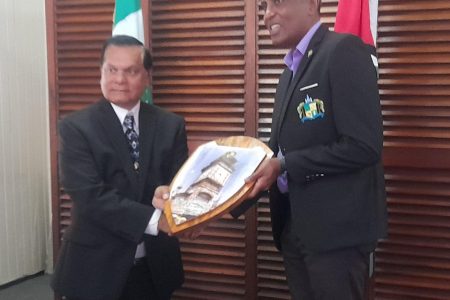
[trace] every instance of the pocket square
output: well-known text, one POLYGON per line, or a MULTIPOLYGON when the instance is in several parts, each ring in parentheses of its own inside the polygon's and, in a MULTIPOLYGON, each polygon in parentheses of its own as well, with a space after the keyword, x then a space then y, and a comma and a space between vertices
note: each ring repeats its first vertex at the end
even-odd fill
POLYGON ((307 86, 303 86, 305 87, 300 88, 300 91, 304 91, 312 88, 318 87, 318 83, 315 83, 307 86))

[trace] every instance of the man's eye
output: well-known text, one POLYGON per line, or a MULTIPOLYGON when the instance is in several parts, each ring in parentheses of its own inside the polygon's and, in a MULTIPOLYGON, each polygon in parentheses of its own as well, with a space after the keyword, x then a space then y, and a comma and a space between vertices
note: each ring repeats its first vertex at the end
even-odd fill
POLYGON ((134 76, 138 74, 138 70, 136 69, 127 69, 125 72, 126 74, 130 76, 134 76))
POLYGON ((112 67, 109 67, 108 70, 109 73, 113 74, 117 73, 117 69, 112 67))

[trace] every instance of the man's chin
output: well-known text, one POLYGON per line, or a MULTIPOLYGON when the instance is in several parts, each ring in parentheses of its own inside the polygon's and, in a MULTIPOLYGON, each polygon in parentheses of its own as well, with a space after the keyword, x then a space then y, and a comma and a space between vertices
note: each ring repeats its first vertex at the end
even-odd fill
POLYGON ((279 39, 273 38, 272 40, 271 38, 272 45, 277 48, 288 48, 285 46, 286 42, 284 41, 279 39))
POLYGON ((107 98, 109 102, 110 102, 118 106, 126 108, 133 107, 139 100, 140 99, 135 100, 131 100, 129 99, 110 97, 112 98, 107 98))
POLYGON ((123 104, 130 102, 132 102, 128 100, 121 98, 111 97, 107 99, 109 100, 109 101, 113 103, 118 105, 123 104))

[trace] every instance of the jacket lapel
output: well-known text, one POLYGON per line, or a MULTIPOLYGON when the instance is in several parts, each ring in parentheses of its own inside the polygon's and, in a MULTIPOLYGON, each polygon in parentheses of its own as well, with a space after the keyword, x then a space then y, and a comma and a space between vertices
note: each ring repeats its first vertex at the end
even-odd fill
POLYGON ((278 138, 281 126, 283 120, 289 103, 291 99, 292 95, 294 91, 308 67, 314 56, 314 54, 317 50, 324 36, 328 30, 324 25, 321 25, 316 32, 312 38, 304 55, 302 59, 295 75, 285 93, 283 98, 280 98, 282 103, 278 121, 277 132, 277 136, 278 138))
POLYGON ((153 113, 153 107, 142 103, 141 104, 139 115, 139 144, 141 156, 139 157, 140 161, 139 184, 139 201, 143 201, 142 200, 143 193, 146 187, 146 180, 148 175, 149 165, 151 163, 150 158, 154 156, 152 154, 154 141, 155 131, 157 120, 157 115, 153 113))
POLYGON ((137 188, 138 180, 137 173, 133 170, 133 165, 130 154, 127 141, 121 125, 111 105, 107 100, 103 99, 100 103, 99 116, 99 121, 102 125, 105 136, 107 136, 118 155, 119 159, 124 167, 124 171, 129 178, 134 190, 137 188))
POLYGON ((275 100, 274 104, 273 113, 272 127, 271 131, 272 133, 270 141, 270 147, 276 154, 278 151, 278 134, 280 125, 283 118, 280 112, 282 111, 285 105, 286 94, 292 77, 292 71, 288 70, 290 69, 286 67, 284 71, 280 77, 279 84, 277 88, 277 92, 275 96, 275 100))

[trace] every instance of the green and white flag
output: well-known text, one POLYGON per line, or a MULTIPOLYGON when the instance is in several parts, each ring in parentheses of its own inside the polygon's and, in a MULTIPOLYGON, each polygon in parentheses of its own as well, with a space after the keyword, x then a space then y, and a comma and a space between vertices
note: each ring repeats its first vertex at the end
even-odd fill
MULTIPOLYGON (((115 4, 114 21, 112 35, 126 35, 134 37, 140 41, 145 45, 144 29, 143 22, 143 18, 141 4, 141 0, 116 0, 115 4)), ((152 102, 152 97, 150 88, 147 88, 144 92, 141 98, 143 102, 151 104, 152 102)))
POLYGON ((143 19, 141 5, 141 0, 116 0, 115 6, 114 19, 114 24, 113 28, 112 35, 128 35, 136 38, 143 43, 145 42, 144 38, 143 19))

